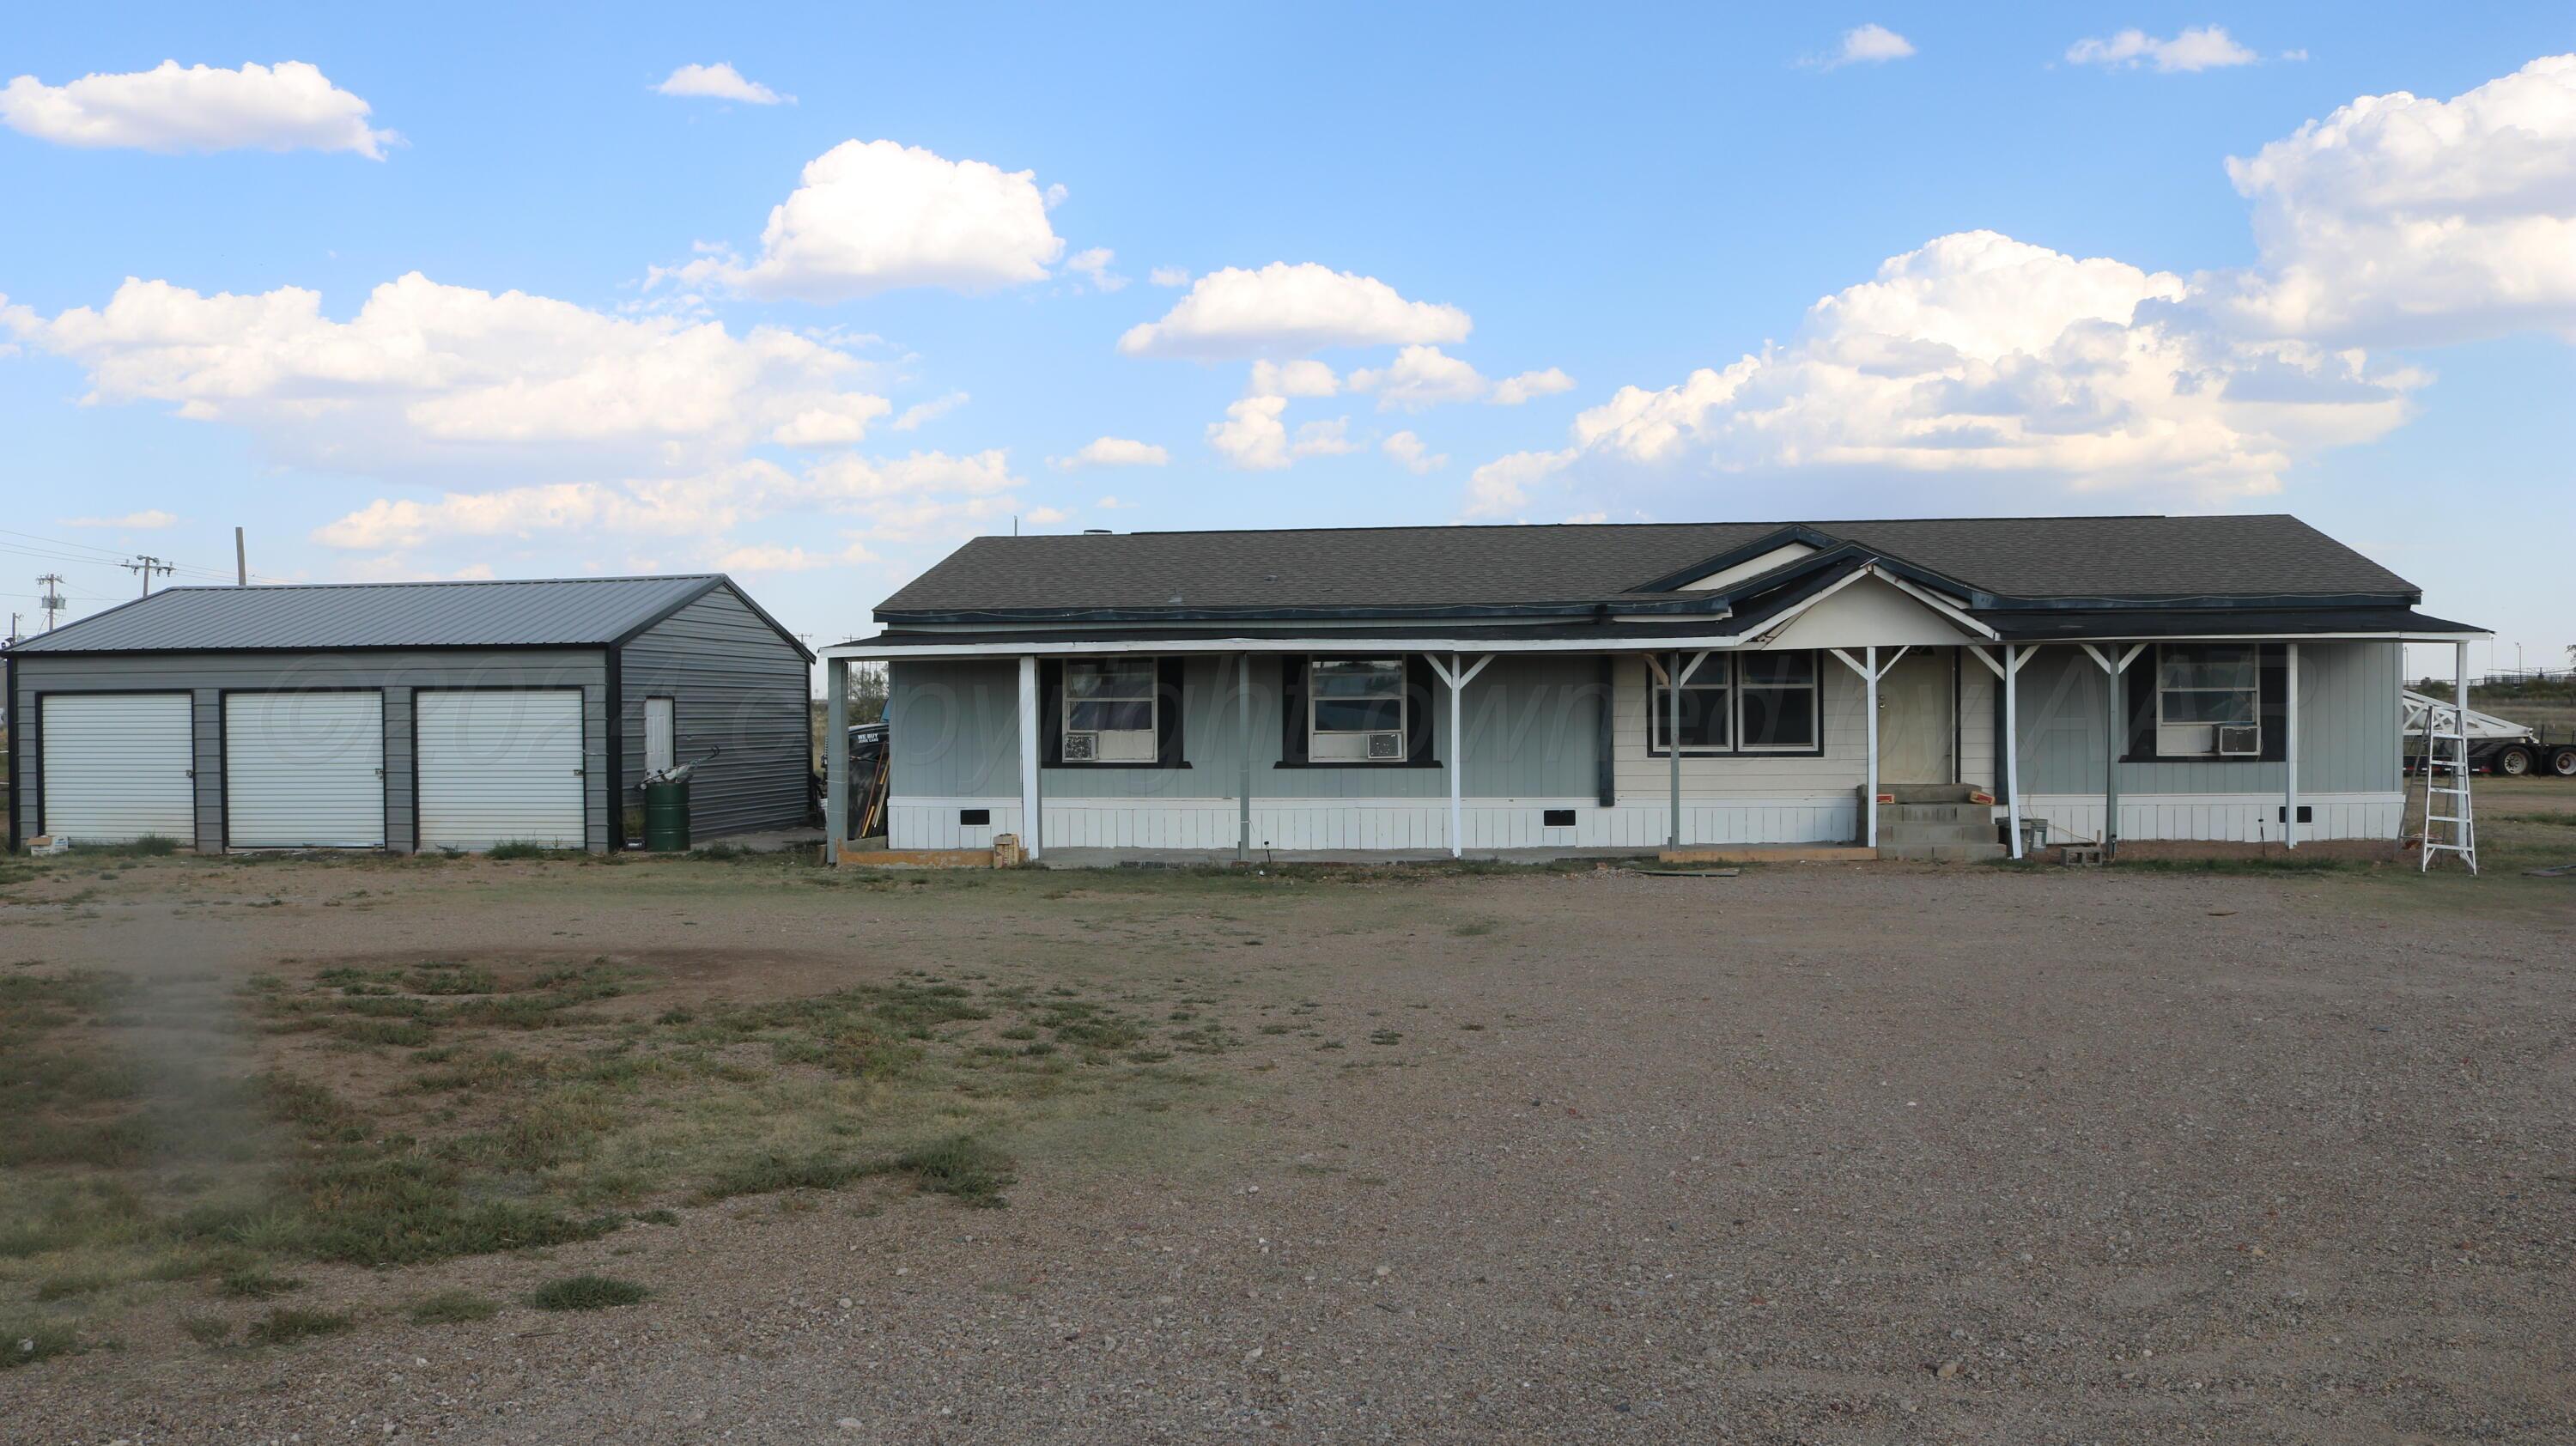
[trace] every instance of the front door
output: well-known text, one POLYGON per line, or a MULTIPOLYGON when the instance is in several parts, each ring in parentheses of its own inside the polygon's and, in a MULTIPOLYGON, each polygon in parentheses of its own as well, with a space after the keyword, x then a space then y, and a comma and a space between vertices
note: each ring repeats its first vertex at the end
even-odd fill
POLYGON ((1908 651, 1887 673, 1879 685, 1880 776, 1882 784, 1947 783, 1954 780, 1954 650, 1917 648, 1908 651))

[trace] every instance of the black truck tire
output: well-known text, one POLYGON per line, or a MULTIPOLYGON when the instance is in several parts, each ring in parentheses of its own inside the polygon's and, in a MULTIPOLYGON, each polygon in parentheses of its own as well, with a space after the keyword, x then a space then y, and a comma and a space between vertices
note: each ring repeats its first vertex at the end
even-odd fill
POLYGON ((2528 747, 2521 744, 2509 744, 2497 749, 2489 765, 2492 773, 2498 776, 2517 777, 2527 776, 2533 772, 2537 761, 2528 747))
POLYGON ((2576 745, 2557 745, 2550 750, 2544 764, 2547 772, 2560 778, 2576 778, 2576 745))

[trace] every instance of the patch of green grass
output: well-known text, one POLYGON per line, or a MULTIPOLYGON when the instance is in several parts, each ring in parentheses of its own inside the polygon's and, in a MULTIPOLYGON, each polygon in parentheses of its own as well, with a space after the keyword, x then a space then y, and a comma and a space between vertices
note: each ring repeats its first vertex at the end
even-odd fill
POLYGON ((1456 937, 1475 937, 1491 934, 1498 927, 1494 922, 1485 920, 1472 920, 1455 924, 1450 931, 1456 937))
POLYGON ((500 1308, 497 1303, 463 1290, 446 1290, 422 1297, 412 1302, 407 1309, 408 1319, 415 1324, 453 1324, 485 1320, 496 1314, 500 1308))
POLYGON ((361 1018, 342 1022, 334 1032, 337 1037, 350 1043, 367 1046, 420 1047, 429 1045, 434 1037, 433 1028, 425 1022, 408 1019, 361 1018))
POLYGON ((698 1191, 699 1200, 710 1203, 733 1197, 804 1189, 833 1190, 877 1172, 877 1167, 831 1155, 817 1154, 798 1156, 765 1154, 733 1162, 717 1170, 698 1191))
POLYGON ((246 1266, 227 1271, 217 1281, 218 1292, 227 1296, 259 1300, 266 1300, 301 1288, 304 1282, 299 1279, 278 1275, 258 1266, 246 1266))
POLYGON ((99 857, 162 857, 174 854, 179 846, 176 840, 163 836, 147 834, 130 841, 119 843, 85 844, 74 843, 70 851, 76 855, 99 857))
POLYGON ((675 1226, 681 1224, 681 1218, 676 1211, 658 1207, 638 1212, 633 1216, 634 1220, 640 1223, 668 1226, 675 1226))
POLYGON ((951 1196, 974 1208, 1000 1208, 1008 1204, 1000 1192, 1016 1181, 1009 1158, 998 1151, 970 1137, 959 1134, 902 1154, 892 1162, 893 1168, 911 1174, 923 1191, 951 1196))
POLYGON ((499 991, 499 982, 490 969, 453 963, 427 963, 411 971, 406 981, 414 993, 437 996, 491 994, 499 991))
POLYGON ((199 1344, 211 1347, 222 1345, 230 1339, 231 1323, 220 1317, 204 1315, 181 1316, 179 1323, 182 1331, 199 1344))
POLYGON ((331 1336, 346 1332, 354 1326, 353 1317, 347 1313, 293 1308, 277 1308, 252 1323, 245 1336, 252 1345, 282 1345, 308 1339, 331 1336))
POLYGON ((638 1283, 592 1274, 583 1274, 548 1283, 528 1293, 523 1300, 534 1308, 551 1311, 574 1311, 620 1307, 639 1303, 650 1296, 650 1290, 638 1283))
POLYGON ((485 852, 486 858, 493 861, 509 861, 545 859, 550 851, 543 845, 531 840, 517 839, 497 841, 485 852))
POLYGON ((2368 871, 2372 866, 2363 861, 2315 855, 2282 854, 2241 857, 2185 858, 2126 858, 2118 860, 2112 867, 2133 871, 2183 874, 2257 875, 2347 873, 2368 871))
POLYGON ((2576 829, 2576 811, 2564 812, 2527 812, 2502 814, 2493 816, 2505 821, 2576 829))
POLYGON ((1373 1032, 1370 1037, 1372 1043, 1383 1046, 1390 1046, 1400 1043, 1404 1037, 1400 1031, 1382 1028, 1373 1032))
POLYGON ((27 1365, 58 1356, 77 1353, 84 1348, 74 1328, 58 1322, 43 1320, 0 1319, 0 1368, 27 1365))

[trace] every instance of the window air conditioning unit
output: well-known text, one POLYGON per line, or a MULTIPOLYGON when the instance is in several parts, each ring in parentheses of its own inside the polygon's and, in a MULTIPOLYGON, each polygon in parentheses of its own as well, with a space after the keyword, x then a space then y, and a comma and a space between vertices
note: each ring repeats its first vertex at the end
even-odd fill
POLYGON ((2254 724, 2220 724, 2216 730, 2216 753, 2222 757, 2254 757, 2260 755, 2259 727, 2254 724))
POLYGON ((1385 761, 1403 758, 1402 735, 1392 731, 1371 732, 1367 737, 1367 757, 1372 761, 1385 761))
POLYGON ((1098 756, 1097 734, 1088 732, 1067 732, 1062 737, 1062 756, 1065 762, 1086 762, 1095 760, 1098 756))

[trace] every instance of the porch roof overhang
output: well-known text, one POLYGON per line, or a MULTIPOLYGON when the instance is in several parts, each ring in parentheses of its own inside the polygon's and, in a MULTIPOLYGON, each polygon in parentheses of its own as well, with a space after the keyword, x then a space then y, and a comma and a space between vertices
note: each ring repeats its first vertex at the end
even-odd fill
POLYGON ((2186 609, 2094 609, 2051 611, 1998 611, 1983 615, 2009 643, 2264 639, 2450 642, 2492 637, 2489 630, 2424 614, 2404 606, 2334 607, 2335 608, 2257 607, 2186 609))

